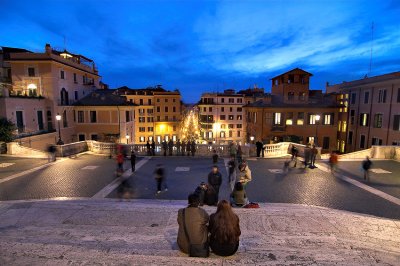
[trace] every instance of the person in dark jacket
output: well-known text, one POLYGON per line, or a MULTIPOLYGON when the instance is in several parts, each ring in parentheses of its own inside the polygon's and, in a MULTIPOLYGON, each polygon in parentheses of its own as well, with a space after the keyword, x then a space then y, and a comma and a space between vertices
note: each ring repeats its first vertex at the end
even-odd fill
POLYGON ((146 144, 147 155, 150 156, 151 154, 151 146, 148 140, 146 144))
POLYGON ((231 157, 231 159, 228 163, 228 171, 229 173, 228 180, 229 185, 234 179, 235 178, 234 173, 236 169, 236 164, 235 157, 231 157))
POLYGON ((213 158, 213 164, 217 164, 218 162, 218 155, 216 150, 214 148, 213 151, 212 160, 213 158))
POLYGON ((171 138, 168 143, 169 156, 172 156, 174 143, 173 142, 171 138))
POLYGON ((191 145, 191 150, 192 156, 194 156, 196 151, 196 144, 194 140, 192 140, 191 145))
POLYGON ((136 171, 135 170, 136 157, 135 153, 132 149, 130 158, 131 164, 132 173, 136 171))
POLYGON ((205 199, 207 188, 207 184, 204 182, 203 182, 195 189, 194 193, 198 195, 199 197, 199 202, 200 206, 203 206, 205 203, 205 199))
POLYGON ((167 191, 168 191, 168 188, 166 182, 166 177, 165 170, 162 164, 157 164, 156 168, 154 172, 154 174, 157 184, 157 190, 156 194, 160 194, 162 189, 162 185, 164 185, 164 190, 167 191))
POLYGON ((234 189, 230 196, 232 206, 242 207, 245 206, 249 202, 245 191, 242 183, 240 182, 236 182, 234 189))
POLYGON ((372 165, 372 162, 371 162, 369 157, 367 156, 365 160, 362 163, 362 168, 364 172, 364 180, 370 181, 368 180, 370 180, 369 171, 372 165))
POLYGON ((181 209, 178 211, 178 215, 177 220, 179 226, 178 228, 177 243, 180 250, 188 255, 190 250, 190 244, 202 245, 208 242, 208 228, 209 216, 205 210, 199 207, 199 200, 198 195, 193 193, 189 195, 188 199, 189 205, 187 208, 181 209), (186 226, 188 237, 187 238, 185 233, 184 226, 186 226), (183 212, 185 212, 185 219, 183 219, 183 212), (188 236, 190 238, 191 243, 189 244, 188 236))
POLYGON ((164 139, 162 143, 163 155, 166 156, 167 156, 167 153, 168 145, 165 139, 164 139))
POLYGON ((151 147, 151 152, 152 154, 150 155, 155 156, 155 144, 154 140, 152 140, 151 147))
POLYGON ((218 205, 216 213, 211 214, 209 222, 210 244, 211 249, 216 255, 223 256, 230 256, 236 253, 238 249, 239 245, 239 240, 241 233, 238 216, 234 213, 230 205, 226 200, 223 200, 218 203, 218 205))
POLYGON ((219 173, 218 168, 217 166, 213 166, 212 171, 209 173, 208 178, 208 184, 213 187, 213 188, 215 191, 215 196, 216 200, 215 204, 218 200, 219 192, 220 187, 222 183, 222 176, 220 172, 219 173))
POLYGON ((216 206, 218 201, 218 197, 217 196, 214 188, 210 185, 206 185, 207 189, 205 190, 204 203, 205 204, 211 206, 216 206))
POLYGON ((176 147, 177 149, 176 154, 178 157, 181 153, 181 143, 179 138, 176 143, 176 147))
POLYGON ((188 156, 190 156, 191 148, 191 143, 188 139, 186 146, 187 157, 188 156))
POLYGON ((263 143, 259 141, 256 142, 256 147, 257 157, 260 157, 261 152, 263 148, 263 143))

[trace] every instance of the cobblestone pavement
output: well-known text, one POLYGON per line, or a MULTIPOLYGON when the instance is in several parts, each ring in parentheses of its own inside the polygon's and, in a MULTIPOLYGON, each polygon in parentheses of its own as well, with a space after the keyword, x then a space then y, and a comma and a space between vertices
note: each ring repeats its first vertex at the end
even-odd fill
MULTIPOLYGON (((114 159, 107 159, 109 157, 89 155, 81 155, 81 156, 61 162, 17 178, 5 182, 0 185, 0 200, 29 199, 38 199, 60 197, 91 197, 115 178, 116 163, 114 159)), ((128 168, 130 163, 126 162, 124 167, 128 168)))
POLYGON ((48 159, 39 159, 23 158, 19 158, 7 156, 0 156, 0 180, 7 177, 17 173, 31 169, 48 163, 48 159))
MULTIPOLYGON (((178 228, 176 220, 178 209, 186 206, 186 201, 136 200, 129 202, 119 202, 110 199, 92 200, 21 202, 0 202, 0 265, 178 265, 340 265, 399 265, 400 257, 400 221, 374 217, 318 207, 288 204, 261 204, 261 209, 234 209, 239 216, 241 232, 239 251, 233 256, 224 258, 211 254, 210 258, 190 258, 178 250, 176 242, 178 228)), ((216 207, 206 207, 205 210, 210 214, 216 211, 216 207)))
MULTIPOLYGON (((282 173, 284 159, 252 159, 248 161, 253 174, 253 181, 247 186, 247 193, 251 201, 273 203, 292 203, 313 205, 396 219, 400 219, 400 206, 322 171, 318 169, 311 169, 289 168, 288 173, 282 173)), ((27 175, 0 184, 0 200, 27 199, 38 199, 60 197, 91 197, 115 180, 115 159, 110 160, 106 157, 90 155, 83 155, 74 159, 69 159, 27 175)), ((189 193, 193 191, 200 182, 207 181, 207 176, 213 164, 211 158, 185 157, 152 157, 136 172, 130 177, 129 181, 133 188, 133 198, 140 199, 163 199, 186 200, 189 193), (167 169, 167 178, 168 190, 156 196, 156 185, 153 173, 155 166, 161 162, 167 169)), ((380 175, 372 178, 372 182, 391 182, 389 186, 378 187, 375 183, 371 185, 398 198, 397 189, 400 184, 394 176, 387 179, 380 175)), ((223 160, 219 159, 218 165, 223 176, 223 184, 220 191, 220 198, 228 199, 230 190, 227 181, 227 175, 223 160)), ((374 166, 395 171, 392 167, 392 162, 374 162, 374 166)), ((107 196, 112 199, 117 196, 116 189, 107 196)), ((359 162, 349 162, 349 167, 355 167, 359 162)), ((125 164, 126 170, 129 166, 128 160, 125 164)), ((348 172, 354 172, 354 169, 349 168, 348 172)), ((394 165, 399 164, 393 161, 394 165)))
POLYGON ((370 173, 370 181, 363 181, 363 173, 361 169, 361 161, 340 161, 338 165, 340 170, 339 173, 357 180, 393 196, 399 198, 400 198, 400 162, 391 160, 373 160, 370 173))

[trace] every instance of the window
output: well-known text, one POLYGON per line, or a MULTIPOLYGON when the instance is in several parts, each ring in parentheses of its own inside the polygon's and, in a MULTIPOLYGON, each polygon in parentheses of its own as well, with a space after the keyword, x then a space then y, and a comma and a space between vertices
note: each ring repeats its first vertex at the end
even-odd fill
POLYGON ((90 111, 90 122, 92 123, 96 123, 97 121, 97 116, 96 111, 90 111))
POLYGON ((311 125, 315 125, 317 122, 316 115, 314 114, 309 114, 308 124, 311 125))
POLYGON ((369 114, 365 113, 361 113, 363 114, 360 114, 360 126, 368 126, 369 124, 369 114))
POLYGON ((84 123, 84 111, 78 111, 78 123, 84 123))
POLYGON ((129 111, 125 111, 125 116, 126 122, 130 122, 130 115, 129 111))
POLYGON ((60 77, 61 79, 65 79, 65 73, 62 69, 60 72, 60 77))
POLYGON ((231 129, 235 128, 234 127, 234 124, 228 124, 228 128, 231 129))
POLYGON ((145 123, 145 117, 139 117, 139 123, 145 123))
POLYGON ((241 137, 241 131, 237 131, 237 137, 241 137))
POLYGON ((139 105, 143 105, 143 99, 139 99, 139 105))
POLYGON ((153 113, 153 109, 147 109, 147 113, 148 115, 152 115, 153 113))
POLYGON ((233 115, 229 115, 228 118, 228 120, 234 120, 234 116, 233 115))
POLYGON ((221 124, 221 129, 225 129, 226 128, 226 124, 221 124))
POLYGON ((301 101, 305 101, 306 97, 306 93, 305 92, 301 92, 299 95, 299 100, 301 101))
POLYGON ((152 104, 152 100, 150 99, 148 99, 148 105, 151 105, 152 104))
POLYGON ((288 112, 286 115, 286 120, 285 124, 288 125, 293 125, 293 112, 288 112))
POLYGON ((160 121, 161 120, 159 115, 158 117, 157 115, 157 121, 160 121))
POLYGON ((232 138, 233 136, 233 132, 231 131, 229 131, 229 137, 232 138))
POLYGON ((224 107, 221 107, 221 112, 224 112, 224 107))
POLYGON ((342 132, 346 132, 347 128, 347 121, 342 121, 342 132))
POLYGON ((38 110, 37 113, 38 128, 39 130, 43 130, 44 129, 43 116, 43 112, 40 110, 38 110))
POLYGON ((144 127, 139 127, 139 132, 145 132, 146 130, 146 128, 144 127))
POLYGON ((154 128, 152 127, 148 127, 147 130, 149 132, 153 132, 154 130, 154 128))
POLYGON ((73 110, 73 121, 76 122, 76 112, 77 111, 73 110))
POLYGON ((165 121, 168 121, 169 119, 169 117, 167 116, 165 116, 165 121))
MULTIPOLYGON (((74 83, 77 83, 77 76, 75 72, 73 75, 74 83)), ((96 136, 97 136, 97 135, 96 134, 96 136)))
POLYGON ((220 120, 226 120, 226 116, 224 115, 220 115, 220 120))
POLYGON ((169 102, 168 101, 168 99, 165 99, 165 103, 169 102))
POLYGON ((233 112, 233 108, 231 106, 229 112, 233 112))
POLYGON ((176 102, 176 100, 177 99, 173 98, 173 102, 176 102))
POLYGON ((380 128, 382 127, 382 123, 383 115, 381 114, 375 114, 374 117, 374 128, 380 128))
POLYGON ((158 97, 157 102, 160 102, 160 99, 158 97))
POLYGON ((396 131, 400 131, 400 115, 394 115, 393 130, 396 131))
POLYGON ((28 76, 31 77, 35 77, 35 68, 31 67, 28 67, 28 76))
POLYGON ((304 123, 304 112, 299 112, 298 114, 297 125, 303 125, 304 123))
POLYGON ((274 125, 281 125, 281 121, 282 123, 281 119, 282 115, 281 113, 274 113, 274 125))
POLYGON ((224 103, 225 98, 221 98, 221 103, 224 103))
POLYGON ((237 124, 237 128, 239 129, 242 128, 242 124, 237 124))
POLYGON ((207 111, 206 107, 203 107, 203 112, 207 112, 207 111))
POLYGON ((242 112, 242 108, 240 107, 238 107, 237 110, 237 112, 242 112))
POLYGON ((96 134, 91 134, 91 140, 97 141, 98 139, 98 135, 96 134))
POLYGON ((288 92, 288 99, 289 101, 293 101, 295 96, 294 92, 288 92))
POLYGON ((154 122, 154 121, 153 117, 147 117, 147 122, 150 122, 148 123, 153 122, 154 122))
POLYGON ((64 109, 63 113, 62 117, 63 115, 62 121, 63 119, 63 126, 64 128, 68 127, 67 115, 67 111, 65 110, 64 109))
POLYGON ((380 89, 378 92, 378 103, 385 103, 386 101, 386 89, 380 89))
POLYGON ((365 135, 361 135, 360 138, 360 148, 364 149, 365 147, 365 142, 366 138, 365 135))
POLYGON ((173 129, 173 131, 177 131, 177 128, 174 124, 173 129))
POLYGON ((326 114, 325 113, 324 118, 323 124, 326 125, 332 125, 333 123, 332 114, 326 114))
POLYGON ((378 146, 382 145, 382 139, 381 139, 374 137, 372 139, 372 145, 380 145, 378 146))
POLYGON ((354 125, 355 119, 355 110, 350 110, 350 124, 353 125, 354 125))
POLYGON ((330 139, 329 137, 323 137, 322 149, 329 149, 330 139))
POLYGON ((78 134, 78 140, 81 141, 85 141, 85 134, 78 134))
POLYGON ((369 100, 369 91, 365 91, 367 92, 364 92, 364 104, 368 104, 369 100))
POLYGON ((348 144, 353 144, 353 132, 351 131, 349 131, 348 136, 348 144))
POLYGON ((229 98, 228 101, 230 103, 234 103, 234 98, 229 98))
POLYGON ((237 103, 242 103, 242 98, 237 98, 237 103))
POLYGON ((351 104, 355 104, 356 102, 356 93, 351 93, 351 99, 350 97, 351 104))
POLYGON ((209 112, 212 112, 212 107, 209 107, 209 112))
POLYGON ((156 111, 159 112, 160 112, 160 106, 157 106, 156 111))
POLYGON ((237 115, 237 120, 242 120, 242 115, 237 115))
POLYGON ((225 138, 225 131, 221 131, 220 134, 220 138, 225 138))
POLYGON ((173 112, 176 112, 176 107, 173 107, 173 112))
POLYGON ((145 138, 146 137, 143 136, 139 137, 139 142, 145 142, 145 138))
POLYGON ((168 112, 168 107, 165 107, 165 112, 168 112))
POLYGON ((78 91, 74 91, 74 100, 78 100, 78 91))

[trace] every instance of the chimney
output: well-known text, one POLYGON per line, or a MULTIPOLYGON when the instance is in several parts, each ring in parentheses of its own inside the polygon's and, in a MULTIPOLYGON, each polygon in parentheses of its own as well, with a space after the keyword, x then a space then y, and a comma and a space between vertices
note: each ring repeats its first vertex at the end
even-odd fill
POLYGON ((51 44, 46 44, 45 47, 45 53, 49 55, 52 53, 52 49, 50 45, 51 44))

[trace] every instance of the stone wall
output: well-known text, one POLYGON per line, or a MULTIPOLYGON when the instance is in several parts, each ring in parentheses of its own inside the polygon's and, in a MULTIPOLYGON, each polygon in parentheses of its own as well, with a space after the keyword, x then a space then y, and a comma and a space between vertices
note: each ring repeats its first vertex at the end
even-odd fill
POLYGON ((16 156, 17 157, 39 158, 47 158, 48 156, 48 154, 46 152, 30 148, 22 146, 17 142, 9 142, 11 143, 7 143, 7 154, 16 156))

